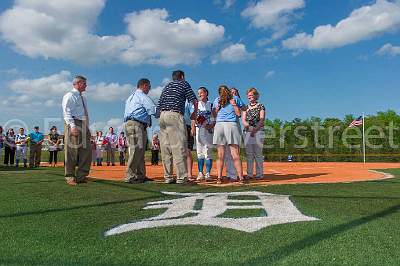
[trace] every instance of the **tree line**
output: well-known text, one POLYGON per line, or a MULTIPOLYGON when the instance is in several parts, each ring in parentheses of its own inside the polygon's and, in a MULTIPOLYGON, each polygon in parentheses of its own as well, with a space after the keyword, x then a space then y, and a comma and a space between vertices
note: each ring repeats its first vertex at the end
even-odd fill
MULTIPOLYGON (((332 118, 327 118, 323 119, 316 117, 312 117, 308 119, 301 119, 297 118, 291 121, 283 121, 279 119, 269 120, 265 120, 265 129, 264 150, 265 160, 270 161, 287 161, 287 155, 293 155, 295 161, 340 161, 359 162, 363 160, 363 148, 362 125, 354 128, 349 128, 350 123, 357 117, 352 115, 346 115, 344 119, 332 118)), ((400 161, 400 116, 394 110, 388 110, 365 116, 365 137, 366 155, 367 161, 380 161, 395 162, 400 161)))

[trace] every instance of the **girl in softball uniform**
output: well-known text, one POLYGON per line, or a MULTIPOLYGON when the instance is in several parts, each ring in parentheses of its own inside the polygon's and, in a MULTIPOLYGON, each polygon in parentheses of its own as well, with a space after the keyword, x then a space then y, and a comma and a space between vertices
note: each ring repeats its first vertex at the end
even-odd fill
POLYGON ((15 139, 16 149, 16 167, 19 167, 19 162, 22 158, 25 169, 27 166, 27 144, 29 139, 27 135, 25 134, 24 133, 24 128, 20 128, 19 133, 20 134, 17 134, 15 139))
POLYGON ((210 175, 212 167, 213 132, 215 124, 215 119, 212 113, 212 103, 208 99, 208 90, 204 87, 200 87, 198 90, 199 101, 198 104, 198 110, 196 124, 196 147, 198 162, 198 174, 197 181, 201 181, 205 178, 206 181, 210 181, 211 179, 210 175), (204 175, 204 163, 206 166, 206 170, 204 175))

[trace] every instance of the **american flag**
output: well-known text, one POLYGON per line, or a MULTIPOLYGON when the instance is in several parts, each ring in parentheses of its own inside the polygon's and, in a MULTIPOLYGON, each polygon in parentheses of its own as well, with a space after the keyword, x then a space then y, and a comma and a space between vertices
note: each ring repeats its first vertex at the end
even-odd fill
POLYGON ((362 125, 363 123, 363 121, 362 116, 359 116, 358 118, 354 120, 350 123, 349 128, 351 128, 362 125))

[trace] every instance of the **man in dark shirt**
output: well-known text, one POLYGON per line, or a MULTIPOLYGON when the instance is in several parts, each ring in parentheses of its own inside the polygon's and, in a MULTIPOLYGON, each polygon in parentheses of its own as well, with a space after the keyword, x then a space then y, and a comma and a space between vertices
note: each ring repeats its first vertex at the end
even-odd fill
MULTIPOLYGON (((197 99, 189 83, 185 79, 184 71, 178 70, 172 73, 172 77, 173 81, 168 84, 163 90, 157 106, 157 114, 159 115, 161 151, 163 163, 165 183, 187 183, 188 172, 186 161, 187 159, 187 133, 184 118, 185 101, 192 102, 195 108, 193 116, 197 114, 197 99), (175 165, 177 173, 176 181, 173 176, 173 164, 175 165)), ((195 119, 194 116, 190 119, 195 119)))

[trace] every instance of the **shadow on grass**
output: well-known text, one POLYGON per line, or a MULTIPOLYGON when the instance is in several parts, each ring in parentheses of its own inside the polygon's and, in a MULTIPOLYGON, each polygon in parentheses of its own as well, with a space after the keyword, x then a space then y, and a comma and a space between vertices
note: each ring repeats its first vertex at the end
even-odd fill
POLYGON ((95 180, 94 183, 99 184, 113 186, 126 189, 135 190, 143 192, 154 193, 161 194, 159 187, 155 188, 155 190, 153 190, 144 188, 142 187, 147 185, 147 184, 164 186, 168 186, 168 188, 176 188, 180 190, 180 189, 185 188, 198 188, 190 190, 191 193, 197 192, 201 192, 210 189, 207 187, 180 185, 168 185, 151 182, 143 184, 132 184, 120 183, 112 181, 104 180, 95 180))
POLYGON ((380 212, 367 216, 357 219, 351 221, 334 227, 330 229, 320 232, 285 246, 274 251, 264 256, 255 258, 244 263, 244 265, 266 264, 269 263, 277 262, 303 249, 308 248, 317 244, 321 241, 331 238, 339 234, 352 229, 356 227, 367 223, 372 221, 392 214, 400 210, 400 205, 395 205, 380 212))
POLYGON ((8 185, 16 185, 29 184, 46 183, 63 183, 66 181, 58 179, 54 179, 52 180, 43 180, 35 181, 19 182, 12 182, 6 184, 8 185))
POLYGON ((360 199, 379 200, 393 200, 400 199, 400 197, 374 197, 356 196, 332 196, 314 195, 300 195, 292 194, 291 197, 308 198, 335 199, 360 199))
POLYGON ((327 173, 313 173, 311 174, 269 174, 264 174, 263 179, 263 181, 273 181, 290 180, 306 178, 310 178, 317 177, 329 174, 327 173))
POLYGON ((52 213, 63 212, 74 210, 102 207, 115 205, 134 202, 146 200, 152 200, 162 198, 164 197, 161 194, 157 196, 151 196, 139 198, 128 200, 113 201, 94 204, 82 205, 75 206, 62 208, 49 209, 45 210, 33 211, 16 213, 12 214, 0 215, 0 219, 5 218, 11 218, 28 216, 33 215, 39 215, 52 213))
MULTIPOLYGON (((109 181, 97 180, 93 183, 98 183, 104 185, 116 186, 116 187, 134 190, 142 192, 151 193, 156 195, 129 200, 125 200, 106 202, 94 204, 82 205, 75 206, 69 207, 35 211, 24 212, 16 213, 12 214, 0 215, 0 219, 3 218, 8 218, 21 217, 25 216, 46 214, 50 213, 63 212, 82 209, 98 207, 103 207, 107 206, 127 203, 140 201, 147 200, 152 200, 167 197, 162 194, 157 190, 151 190, 140 187, 136 185, 124 184, 116 183, 109 181)), ((197 189, 190 192, 197 192, 209 189, 204 187, 200 187, 197 189)), ((54 180, 54 183, 60 180, 54 180)), ((38 181, 34 183, 39 183, 38 181)))
POLYGON ((21 166, 17 168, 18 167, 12 166, 8 166, 10 167, 4 166, 0 166, 0 172, 14 172, 31 171, 38 171, 49 170, 49 168, 41 167, 33 167, 35 168, 26 167, 26 168, 21 166))

